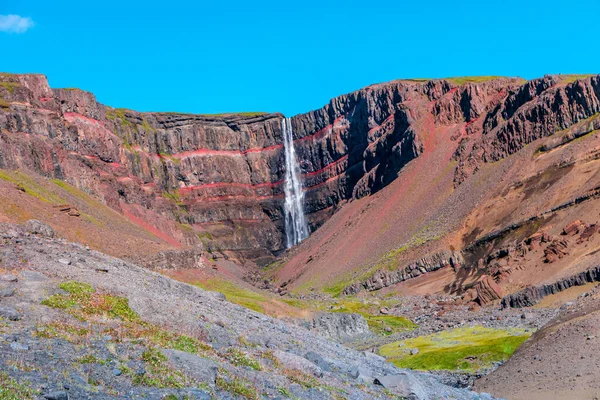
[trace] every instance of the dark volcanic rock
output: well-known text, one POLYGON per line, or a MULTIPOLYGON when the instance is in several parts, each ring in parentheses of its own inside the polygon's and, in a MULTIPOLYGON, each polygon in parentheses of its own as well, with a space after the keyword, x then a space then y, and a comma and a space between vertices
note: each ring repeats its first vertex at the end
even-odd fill
POLYGON ((505 309, 509 307, 516 308, 529 307, 535 305, 545 297, 549 295, 558 293, 575 286, 581 286, 588 283, 600 281, 600 267, 596 267, 553 283, 540 286, 530 287, 502 298, 502 305, 505 309))
POLYGON ((425 273, 435 271, 441 268, 448 266, 455 268, 459 266, 463 263, 463 258, 460 252, 442 251, 426 257, 424 257, 406 266, 393 271, 383 269, 379 270, 371 277, 363 282, 358 282, 349 286, 344 289, 343 294, 348 295, 355 294, 362 290, 371 291, 378 290, 421 275, 425 273))

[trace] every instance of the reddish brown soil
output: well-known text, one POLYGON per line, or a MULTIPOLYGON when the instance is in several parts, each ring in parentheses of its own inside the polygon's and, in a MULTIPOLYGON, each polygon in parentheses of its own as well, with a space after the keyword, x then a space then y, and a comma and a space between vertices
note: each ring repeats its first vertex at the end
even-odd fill
POLYGON ((600 399, 600 383, 597 378, 600 374, 600 363, 595 355, 600 341, 600 297, 596 289, 594 297, 585 299, 574 305, 556 320, 537 332, 514 354, 510 360, 493 373, 477 381, 475 387, 477 391, 485 391, 497 396, 513 400, 569 400, 600 399))

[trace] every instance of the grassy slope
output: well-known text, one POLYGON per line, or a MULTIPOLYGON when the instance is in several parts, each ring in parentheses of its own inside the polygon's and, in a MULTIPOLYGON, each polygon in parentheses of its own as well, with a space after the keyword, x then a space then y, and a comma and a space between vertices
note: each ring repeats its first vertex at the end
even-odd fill
POLYGON ((140 254, 151 254, 171 247, 149 232, 132 223, 125 217, 90 195, 63 181, 54 179, 51 180, 26 171, 0 170, 0 221, 23 223, 30 219, 38 219, 49 224, 62 237, 70 241, 86 244, 105 253, 119 257, 130 257, 140 254), (69 204, 80 212, 80 217, 73 217, 59 211, 55 206, 69 204))
POLYGON ((379 353, 398 367, 422 370, 457 370, 473 372, 490 367, 496 362, 508 359, 519 346, 529 337, 530 333, 522 329, 494 329, 478 326, 474 327, 459 328, 430 335, 387 344, 380 348, 379 353), (419 350, 418 354, 412 356, 409 351, 415 348, 419 350))

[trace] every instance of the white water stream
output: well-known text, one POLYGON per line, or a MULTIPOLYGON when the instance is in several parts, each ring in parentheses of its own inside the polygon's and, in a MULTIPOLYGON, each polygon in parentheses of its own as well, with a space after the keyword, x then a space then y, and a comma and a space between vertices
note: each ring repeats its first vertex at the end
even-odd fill
POLYGON ((285 216, 285 224, 287 248, 293 247, 309 236, 309 231, 304 212, 304 193, 302 189, 302 184, 300 180, 300 169, 297 160, 293 140, 293 132, 290 118, 284 118, 282 121, 282 129, 284 141, 285 161, 285 181, 284 185, 285 199, 285 204, 284 208, 285 216))

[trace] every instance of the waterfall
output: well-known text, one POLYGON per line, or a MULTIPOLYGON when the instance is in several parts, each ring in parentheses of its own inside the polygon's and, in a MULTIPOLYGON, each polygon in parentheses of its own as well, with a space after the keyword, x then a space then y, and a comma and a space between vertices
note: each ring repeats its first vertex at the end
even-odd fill
POLYGON ((285 212, 285 224, 287 248, 297 245, 309 235, 308 227, 304 213, 304 195, 300 178, 300 169, 296 157, 293 141, 293 132, 290 118, 284 118, 281 123, 284 141, 285 161, 285 181, 284 185, 285 199, 284 214, 285 212))

